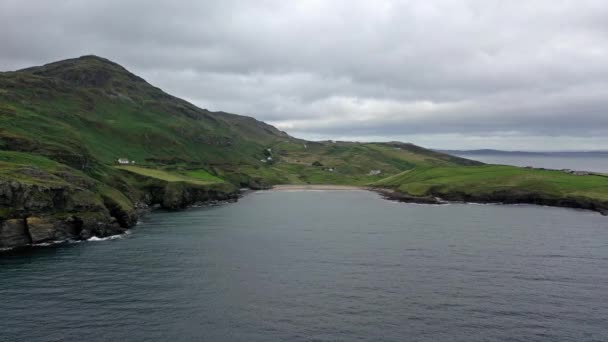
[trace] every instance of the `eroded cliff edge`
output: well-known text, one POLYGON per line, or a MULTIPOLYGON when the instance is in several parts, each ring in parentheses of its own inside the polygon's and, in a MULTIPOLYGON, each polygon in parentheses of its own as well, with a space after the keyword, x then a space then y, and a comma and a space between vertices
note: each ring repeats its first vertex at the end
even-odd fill
POLYGON ((452 192, 438 191, 432 189, 427 193, 423 195, 413 195, 393 189, 385 188, 369 188, 377 192, 386 199, 407 203, 434 204, 445 204, 450 202, 469 203, 500 204, 524 204, 539 205, 595 211, 605 216, 608 216, 608 201, 604 201, 580 196, 556 197, 549 194, 517 190, 498 190, 493 192, 476 194, 456 191, 452 192))
POLYGON ((131 183, 126 194, 88 177, 63 167, 55 172, 49 172, 26 166, 14 170, 19 174, 11 179, 0 176, 0 249, 5 249, 70 240, 84 240, 94 237, 104 237, 123 233, 136 224, 139 216, 147 208, 158 207, 170 210, 181 209, 195 204, 222 201, 236 200, 238 193, 234 187, 228 184, 207 186, 177 182, 165 182, 157 180, 143 180, 139 183, 131 183))

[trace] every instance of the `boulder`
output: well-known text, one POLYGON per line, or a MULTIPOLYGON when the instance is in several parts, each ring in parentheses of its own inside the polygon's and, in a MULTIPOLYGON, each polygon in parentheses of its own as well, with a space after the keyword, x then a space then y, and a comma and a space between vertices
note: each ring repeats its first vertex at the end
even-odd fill
POLYGON ((28 217, 26 220, 27 224, 27 228, 29 231, 33 244, 48 242, 57 240, 56 235, 56 228, 54 223, 48 219, 39 217, 28 217))
POLYGON ((19 246, 23 246, 31 244, 32 242, 27 230, 25 219, 11 219, 0 222, 0 248, 10 248, 19 246))

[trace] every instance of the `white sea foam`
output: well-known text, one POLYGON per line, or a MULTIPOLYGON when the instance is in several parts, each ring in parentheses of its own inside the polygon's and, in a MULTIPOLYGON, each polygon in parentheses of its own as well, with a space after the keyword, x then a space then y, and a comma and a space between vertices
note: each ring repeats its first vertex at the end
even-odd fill
POLYGON ((55 240, 57 241, 53 241, 47 242, 34 244, 31 246, 40 247, 44 247, 49 246, 66 242, 70 241, 68 240, 55 240))
MULTIPOLYGON (((127 229, 124 233, 105 237, 98 237, 94 236, 86 240, 74 240, 70 239, 66 240, 58 240, 40 243, 30 245, 36 247, 46 247, 58 244, 67 243, 71 244, 75 244, 85 242, 91 242, 104 241, 118 239, 122 238, 131 233, 131 231, 127 229)), ((9 250, 13 248, 8 248, 6 249, 0 249, 0 251, 5 250, 9 250)))
POLYGON ((111 240, 124 238, 125 236, 130 234, 131 233, 130 230, 128 230, 121 234, 113 235, 105 237, 98 237, 94 236, 86 240, 87 242, 106 241, 111 240))

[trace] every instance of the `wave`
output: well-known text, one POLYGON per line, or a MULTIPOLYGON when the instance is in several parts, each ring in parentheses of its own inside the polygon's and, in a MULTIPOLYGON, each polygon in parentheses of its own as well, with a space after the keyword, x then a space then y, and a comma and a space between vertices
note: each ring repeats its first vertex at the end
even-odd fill
POLYGON ((86 240, 76 241, 74 242, 80 242, 84 241, 88 242, 105 241, 123 238, 131 233, 130 230, 128 230, 121 234, 113 235, 105 237, 98 237, 94 236, 86 240))
POLYGON ((0 252, 3 252, 24 247, 46 247, 61 244, 76 244, 84 242, 95 242, 112 240, 119 239, 123 238, 131 234, 131 230, 126 230, 124 233, 105 237, 100 237, 94 236, 88 239, 84 240, 75 240, 71 239, 63 240, 57 240, 23 246, 0 248, 0 252))

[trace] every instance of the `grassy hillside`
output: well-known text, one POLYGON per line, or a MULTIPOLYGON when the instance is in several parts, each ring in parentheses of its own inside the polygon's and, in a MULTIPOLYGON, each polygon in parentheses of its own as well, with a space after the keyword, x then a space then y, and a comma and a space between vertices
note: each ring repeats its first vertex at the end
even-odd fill
POLYGON ((489 165, 464 167, 425 167, 413 169, 374 183, 374 186, 392 188, 406 194, 414 196, 434 196, 455 200, 514 202, 547 204, 551 205, 569 202, 573 202, 571 206, 577 207, 578 202, 583 207, 589 206, 594 209, 608 208, 608 176, 600 175, 591 175, 579 176, 559 171, 523 168, 510 166, 489 165))
POLYGON ((237 185, 286 183, 351 183, 362 184, 418 166, 433 165, 466 165, 474 162, 431 151, 409 144, 392 143, 384 144, 363 144, 340 142, 309 142, 291 137, 269 125, 249 117, 205 110, 167 94, 115 63, 95 56, 86 56, 13 72, 0 73, 0 148, 44 156, 86 173, 103 182, 115 182, 119 176, 112 167, 118 158, 127 158, 150 170, 182 175, 199 170, 237 185), (379 175, 369 176, 371 170, 381 170, 379 175))
POLYGON ((204 170, 196 170, 177 172, 170 172, 162 170, 135 166, 117 166, 117 168, 123 170, 140 175, 161 180, 168 182, 184 182, 201 185, 205 185, 219 183, 223 183, 225 181, 213 175, 204 170))
POLYGON ((164 93, 116 64, 97 57, 84 57, 15 72, 1 73, 0 78, 0 136, 4 148, 44 154, 78 166, 82 159, 95 159, 105 163, 112 163, 116 158, 125 157, 147 164, 204 163, 225 163, 252 162, 261 157, 264 145, 283 138, 285 134, 267 127, 257 129, 255 135, 242 122, 248 119, 211 113, 164 93), (254 136, 253 140, 246 140, 246 136, 254 136))

